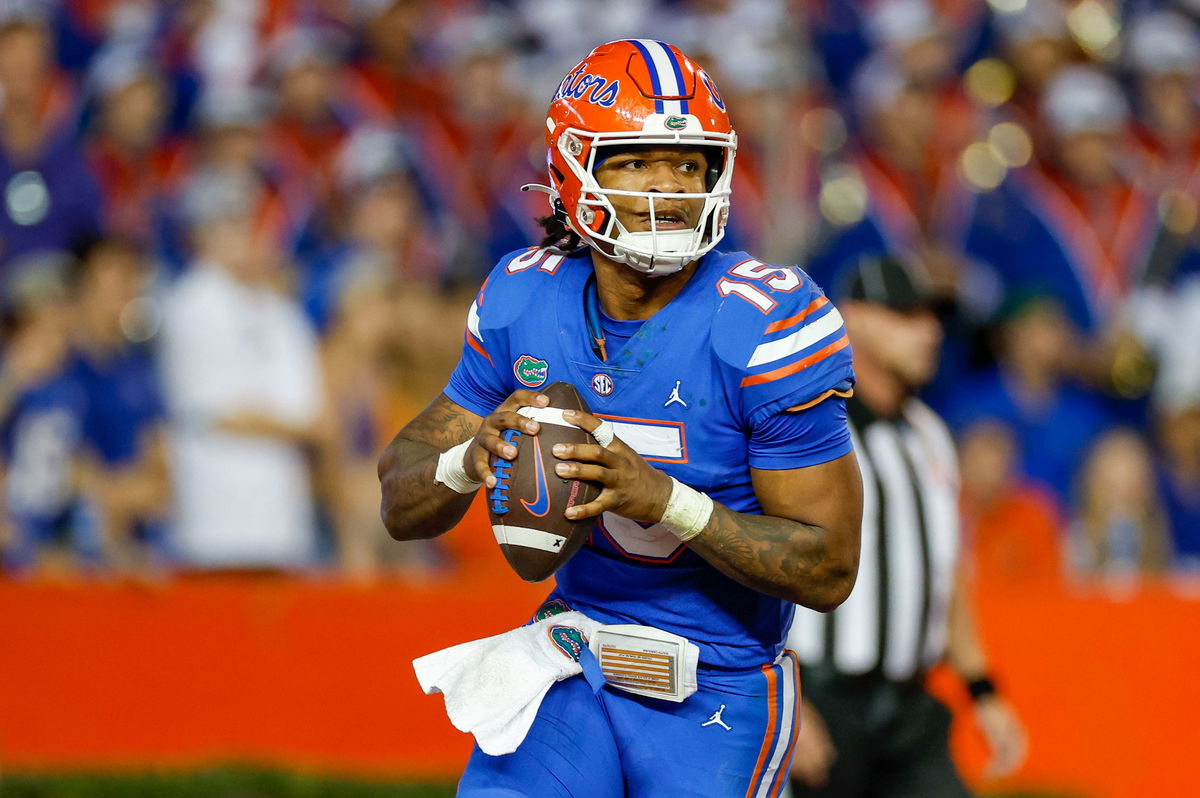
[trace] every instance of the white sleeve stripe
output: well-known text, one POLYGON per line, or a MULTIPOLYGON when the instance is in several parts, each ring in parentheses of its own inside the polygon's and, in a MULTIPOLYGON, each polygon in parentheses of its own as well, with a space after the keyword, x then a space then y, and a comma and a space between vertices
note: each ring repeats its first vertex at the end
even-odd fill
POLYGON ((479 325, 480 321, 478 307, 477 303, 473 301, 470 306, 467 322, 467 328, 470 334, 482 344, 482 338, 479 325))
POLYGON ((751 368, 783 359, 811 346, 823 339, 843 329, 843 320, 838 310, 829 304, 830 311, 820 318, 806 325, 796 332, 781 339, 758 345, 746 367, 751 368))

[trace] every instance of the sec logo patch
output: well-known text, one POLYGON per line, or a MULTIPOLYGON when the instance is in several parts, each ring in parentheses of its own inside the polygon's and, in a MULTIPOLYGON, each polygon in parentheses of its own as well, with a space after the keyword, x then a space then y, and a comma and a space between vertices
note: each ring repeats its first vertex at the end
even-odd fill
POLYGON ((601 396, 608 396, 614 391, 614 383, 612 379, 609 375, 602 373, 596 373, 591 380, 591 387, 594 392, 601 396))

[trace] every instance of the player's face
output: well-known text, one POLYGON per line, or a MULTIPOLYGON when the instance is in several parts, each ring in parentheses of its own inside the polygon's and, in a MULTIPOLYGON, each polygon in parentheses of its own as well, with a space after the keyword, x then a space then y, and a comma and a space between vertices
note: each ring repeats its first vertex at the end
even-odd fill
MULTIPOLYGON (((670 199, 669 194, 702 193, 706 190, 705 179, 708 163, 703 152, 676 146, 621 152, 606 159, 595 170, 596 182, 603 188, 663 194, 663 199, 655 198, 653 211, 656 231, 691 230, 697 225, 704 206, 704 199, 670 199)), ((616 211, 618 221, 630 232, 651 231, 651 207, 647 197, 609 196, 616 211)))

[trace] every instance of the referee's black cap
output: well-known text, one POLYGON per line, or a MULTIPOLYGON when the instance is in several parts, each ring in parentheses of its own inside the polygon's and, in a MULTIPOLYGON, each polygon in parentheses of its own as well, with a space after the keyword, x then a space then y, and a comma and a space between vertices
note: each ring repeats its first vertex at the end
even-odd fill
POLYGON ((835 296, 839 299, 865 302, 882 305, 901 312, 907 312, 930 308, 934 301, 934 297, 923 276, 918 274, 906 263, 890 255, 864 255, 842 273, 835 296))

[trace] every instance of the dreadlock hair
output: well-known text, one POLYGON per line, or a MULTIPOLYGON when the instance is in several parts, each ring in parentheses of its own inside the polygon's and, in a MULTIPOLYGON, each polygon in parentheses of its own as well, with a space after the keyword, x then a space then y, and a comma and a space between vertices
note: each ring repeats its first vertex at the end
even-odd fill
POLYGON ((570 252, 580 248, 583 244, 581 237, 567 225, 566 213, 561 201, 555 200, 554 211, 552 215, 535 219, 547 234, 540 243, 540 247, 553 249, 562 252, 570 252))

